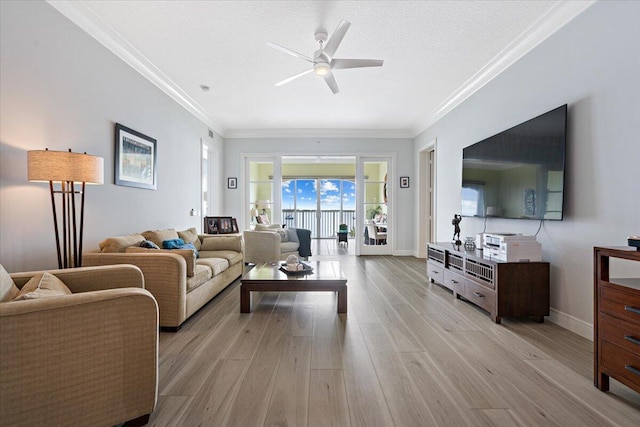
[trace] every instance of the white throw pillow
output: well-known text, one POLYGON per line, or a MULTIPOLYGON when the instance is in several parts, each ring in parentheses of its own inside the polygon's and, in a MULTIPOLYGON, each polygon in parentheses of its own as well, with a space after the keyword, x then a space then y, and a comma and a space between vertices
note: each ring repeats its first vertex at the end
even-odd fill
POLYGON ((16 297, 20 290, 15 284, 13 280, 9 274, 1 264, 0 266, 0 302, 5 302, 12 301, 16 297))

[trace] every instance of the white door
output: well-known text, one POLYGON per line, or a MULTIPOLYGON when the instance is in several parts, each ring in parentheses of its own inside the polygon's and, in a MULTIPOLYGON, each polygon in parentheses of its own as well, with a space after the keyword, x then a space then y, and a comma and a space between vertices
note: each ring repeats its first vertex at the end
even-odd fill
POLYGON ((358 205, 356 237, 358 244, 358 255, 392 255, 393 231, 392 202, 394 198, 392 192, 394 182, 391 157, 360 157, 358 164, 357 173, 358 193, 358 205))

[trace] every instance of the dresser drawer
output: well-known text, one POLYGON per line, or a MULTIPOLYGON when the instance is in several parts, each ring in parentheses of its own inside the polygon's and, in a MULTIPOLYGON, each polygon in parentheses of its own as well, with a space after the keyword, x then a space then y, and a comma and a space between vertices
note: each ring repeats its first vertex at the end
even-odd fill
POLYGON ((427 264, 427 275, 435 281, 441 284, 444 284, 444 269, 442 266, 430 261, 427 264))
POLYGON ((617 379, 632 387, 637 391, 640 391, 640 355, 632 353, 606 341, 602 341, 602 346, 601 367, 604 373, 617 379))
POLYGON ((465 281, 464 277, 449 270, 444 269, 444 285, 451 289, 456 293, 462 295, 464 294, 465 287, 464 285, 465 281))
POLYGON ((495 292, 482 285, 477 284, 470 280, 466 279, 465 282, 465 291, 463 295, 466 299, 487 311, 491 313, 495 313, 496 303, 496 296, 495 292))
POLYGON ((606 286, 601 286, 601 312, 639 324, 640 324, 640 295, 630 293, 613 289, 605 285, 606 286))
POLYGON ((635 324, 618 319, 605 314, 601 314, 599 323, 600 333, 603 339, 634 353, 640 356, 640 325, 635 324))

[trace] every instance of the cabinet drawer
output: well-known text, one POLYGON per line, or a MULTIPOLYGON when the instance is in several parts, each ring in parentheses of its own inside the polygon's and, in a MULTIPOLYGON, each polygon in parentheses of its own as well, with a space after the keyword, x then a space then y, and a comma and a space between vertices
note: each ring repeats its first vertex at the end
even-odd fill
POLYGON ((429 261, 427 264, 427 275, 435 281, 441 284, 444 284, 444 269, 442 266, 438 265, 433 262, 429 261))
POLYGON ((630 351, 636 355, 640 355, 640 326, 620 319, 615 318, 605 314, 601 314, 599 326, 600 330, 600 335, 603 339, 630 351))
POLYGON ((451 289, 456 293, 462 295, 464 294, 465 286, 464 288, 465 279, 461 276, 449 270, 444 270, 444 285, 451 289))
POLYGON ((633 322, 640 325, 640 295, 634 294, 613 289, 607 286, 601 286, 601 311, 610 315, 633 322))
POLYGON ((601 366, 603 371, 607 374, 633 387, 635 390, 640 391, 640 356, 632 353, 608 342, 604 341, 602 344, 602 349, 601 366), (633 385, 628 384, 630 381, 633 385))
POLYGON ((482 308, 491 313, 495 313, 496 303, 496 293, 483 286, 475 283, 467 279, 465 281, 465 291, 463 295, 465 298, 482 308))

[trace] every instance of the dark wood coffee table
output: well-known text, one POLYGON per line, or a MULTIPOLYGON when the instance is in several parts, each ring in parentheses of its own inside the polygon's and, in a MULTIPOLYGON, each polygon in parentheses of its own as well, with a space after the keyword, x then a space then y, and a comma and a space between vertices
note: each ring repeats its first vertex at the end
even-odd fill
POLYGON ((337 313, 347 313, 347 281, 338 262, 324 261, 317 261, 304 263, 313 267, 313 273, 301 275, 287 274, 279 269, 280 263, 259 264, 243 275, 241 282, 241 313, 251 313, 251 292, 256 291, 265 292, 269 291, 278 292, 306 292, 327 291, 338 292, 337 313))

